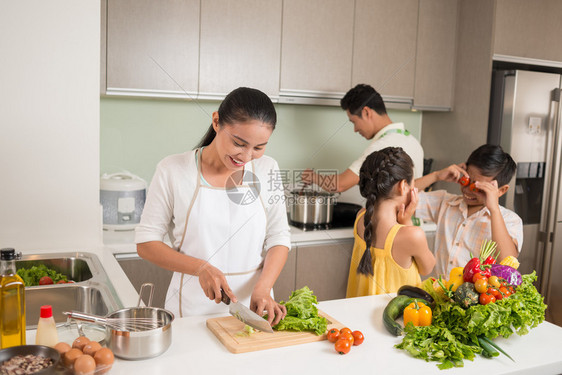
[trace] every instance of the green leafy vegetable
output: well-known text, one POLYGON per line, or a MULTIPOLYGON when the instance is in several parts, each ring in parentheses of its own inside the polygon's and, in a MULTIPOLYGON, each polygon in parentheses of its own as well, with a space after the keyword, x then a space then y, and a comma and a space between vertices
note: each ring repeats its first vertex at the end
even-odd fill
POLYGON ((51 278, 55 284, 61 280, 65 282, 68 281, 66 276, 53 270, 49 268, 43 264, 37 266, 33 266, 29 269, 25 268, 19 268, 16 272, 22 279, 26 287, 27 286, 35 286, 39 285, 39 281, 42 277, 47 276, 51 278))
POLYGON ((284 305, 287 309, 287 315, 276 325, 273 328, 277 330, 305 331, 313 331, 318 335, 325 333, 328 325, 326 318, 319 316, 317 306, 317 298, 309 288, 306 286, 293 292, 288 301, 281 301, 280 304, 284 305))
POLYGON ((507 338, 514 333, 521 335, 527 334, 529 330, 544 321, 546 307, 541 296, 533 284, 536 279, 536 273, 522 276, 523 281, 514 294, 497 302, 484 305, 476 305, 465 309, 452 302, 440 300, 433 312, 433 322, 431 327, 414 327, 406 328, 406 335, 401 343, 395 347, 406 350, 413 356, 430 361, 438 361, 440 369, 463 366, 463 359, 473 360, 475 353, 482 353, 479 337, 484 337, 491 339, 500 336, 507 338))

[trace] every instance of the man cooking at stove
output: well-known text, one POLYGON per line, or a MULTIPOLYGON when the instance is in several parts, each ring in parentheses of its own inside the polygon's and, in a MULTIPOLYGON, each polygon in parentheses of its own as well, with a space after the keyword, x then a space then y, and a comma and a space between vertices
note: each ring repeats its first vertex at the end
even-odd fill
POLYGON ((166 157, 158 165, 150 186, 140 223, 136 229, 137 252, 143 258, 161 267, 175 272, 167 293, 165 307, 180 316, 223 313, 229 310, 221 301, 223 291, 234 303, 238 300, 261 316, 267 311, 269 323, 275 325, 286 315, 286 309, 272 299, 272 288, 286 261, 290 244, 290 235, 284 200, 275 198, 277 194, 283 195, 283 191, 268 188, 266 181, 279 170, 276 160, 264 155, 265 149, 276 123, 276 111, 269 97, 259 90, 241 87, 228 94, 212 117, 212 123, 205 136, 194 150, 166 157), (165 233, 170 235, 171 247, 164 242, 165 233))
POLYGON ((393 123, 386 111, 386 107, 380 94, 370 85, 359 84, 346 93, 340 102, 341 108, 346 111, 349 121, 355 126, 353 130, 371 142, 358 159, 354 161, 348 169, 337 175, 336 184, 334 184, 333 178, 325 178, 309 169, 302 172, 302 181, 309 184, 314 183, 325 190, 333 192, 342 192, 351 188, 359 183, 359 170, 366 158, 373 152, 388 147, 400 147, 410 156, 414 164, 414 178, 422 177, 424 151, 419 141, 406 130, 403 123, 393 123))

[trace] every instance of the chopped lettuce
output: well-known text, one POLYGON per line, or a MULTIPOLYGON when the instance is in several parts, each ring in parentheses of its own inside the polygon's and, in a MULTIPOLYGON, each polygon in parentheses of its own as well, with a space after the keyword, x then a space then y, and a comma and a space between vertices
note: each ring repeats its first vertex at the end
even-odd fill
POLYGON ((507 338, 514 333, 521 335, 527 334, 530 328, 534 328, 544 320, 546 307, 541 296, 532 283, 537 279, 535 272, 531 274, 522 276, 523 281, 514 294, 497 302, 484 305, 476 305, 465 309, 454 303, 441 300, 434 309, 432 327, 406 327, 406 335, 401 343, 395 347, 406 350, 415 357, 440 362, 439 368, 463 367, 463 359, 473 360, 474 353, 480 353, 481 349, 478 345, 478 336, 485 336, 491 339, 500 336, 507 338))
POLYGON ((325 333, 328 325, 326 318, 319 316, 317 306, 317 298, 309 288, 306 286, 293 292, 288 301, 281 301, 280 304, 285 305, 288 314, 276 325, 273 328, 277 330, 305 331, 313 331, 318 335, 325 333))
POLYGON ((30 267, 29 269, 23 268, 17 269, 16 273, 21 277, 26 287, 27 286, 35 286, 39 285, 39 281, 43 276, 47 276, 51 278, 55 284, 61 280, 67 282, 67 278, 64 274, 59 273, 43 264, 38 264, 40 265, 30 267))

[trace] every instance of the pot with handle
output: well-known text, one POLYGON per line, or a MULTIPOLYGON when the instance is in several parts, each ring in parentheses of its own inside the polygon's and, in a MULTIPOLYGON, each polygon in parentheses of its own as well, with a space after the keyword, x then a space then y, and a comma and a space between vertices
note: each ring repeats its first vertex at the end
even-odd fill
POLYGON ((324 191, 317 191, 310 189, 304 189, 295 189, 291 191, 291 196, 289 200, 289 208, 291 220, 296 223, 308 225, 317 225, 330 224, 333 216, 333 209, 339 194, 337 193, 331 193, 324 191))
POLYGON ((69 318, 91 322, 105 326, 106 331, 105 342, 117 357, 129 360, 137 360, 155 357, 165 352, 171 344, 172 334, 171 324, 174 319, 173 313, 161 308, 151 307, 154 285, 150 283, 146 283, 141 286, 137 307, 120 309, 103 317, 75 312, 69 312, 65 313, 69 318), (147 286, 151 288, 148 307, 140 307, 143 289, 147 286))

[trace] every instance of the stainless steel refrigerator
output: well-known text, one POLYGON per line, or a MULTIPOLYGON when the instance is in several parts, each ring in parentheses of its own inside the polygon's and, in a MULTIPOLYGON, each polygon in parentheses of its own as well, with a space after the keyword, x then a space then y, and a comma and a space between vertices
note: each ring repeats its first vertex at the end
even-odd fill
POLYGON ((517 164, 516 178, 511 181, 510 188, 499 203, 514 211, 522 218, 524 226, 524 239, 519 260, 521 264, 520 271, 526 273, 536 270, 538 277, 537 286, 548 305, 546 316, 547 320, 562 326, 562 203, 561 156, 562 152, 560 90, 562 77, 558 74, 518 70, 495 70, 493 74, 488 135, 488 143, 499 144, 511 155, 517 164))

